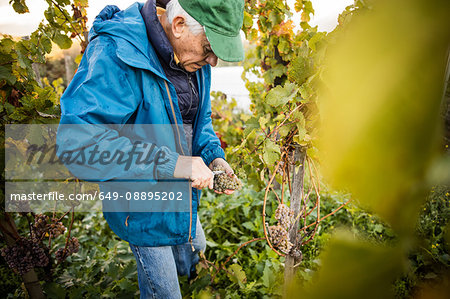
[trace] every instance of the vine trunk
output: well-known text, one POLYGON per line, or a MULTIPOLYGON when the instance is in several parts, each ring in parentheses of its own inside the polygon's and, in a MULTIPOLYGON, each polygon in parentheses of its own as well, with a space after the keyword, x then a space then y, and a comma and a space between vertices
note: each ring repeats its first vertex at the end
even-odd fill
POLYGON ((289 240, 293 245, 291 252, 286 255, 284 276, 285 282, 285 290, 286 292, 295 275, 295 266, 301 262, 302 256, 300 249, 301 243, 301 239, 298 233, 299 222, 300 220, 298 216, 300 212, 302 203, 304 182, 304 166, 306 154, 299 146, 294 151, 294 159, 292 183, 291 204, 291 208, 294 212, 294 219, 296 219, 295 223, 291 227, 288 233, 289 240))

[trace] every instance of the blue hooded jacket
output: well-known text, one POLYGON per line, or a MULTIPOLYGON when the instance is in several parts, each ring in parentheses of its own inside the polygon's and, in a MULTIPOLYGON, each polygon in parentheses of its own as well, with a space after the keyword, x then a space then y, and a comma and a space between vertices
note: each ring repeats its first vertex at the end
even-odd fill
MULTIPOLYGON (((183 120, 179 108, 177 95, 174 86, 167 78, 156 53, 147 36, 146 27, 140 12, 144 3, 135 3, 122 12, 115 6, 106 6, 96 18, 89 34, 89 43, 76 74, 61 98, 61 117, 60 126, 68 124, 89 125, 89 129, 65 130, 58 130, 57 142, 61 150, 92 149, 96 146, 110 150, 131 151, 134 142, 120 131, 128 125, 137 124, 174 125, 174 130, 170 132, 163 131, 154 133, 167 162, 160 165, 154 163, 143 165, 134 165, 129 170, 111 165, 100 167, 90 165, 87 173, 86 167, 77 165, 67 166, 76 177, 111 183, 130 177, 149 182, 153 181, 173 179, 173 174, 178 157, 187 147, 187 142, 182 130, 183 120)), ((189 200, 189 212, 138 212, 123 210, 117 202, 117 212, 102 212, 112 230, 122 239, 138 246, 160 246, 181 244, 191 240, 191 236, 195 236, 197 209, 201 191, 192 187, 189 200)), ((224 158, 224 152, 212 127, 210 95, 211 73, 210 65, 206 65, 196 72, 199 95, 199 102, 193 126, 192 155, 201 157, 207 166, 216 158, 224 158)), ((146 132, 141 132, 137 139, 145 141, 146 132)))

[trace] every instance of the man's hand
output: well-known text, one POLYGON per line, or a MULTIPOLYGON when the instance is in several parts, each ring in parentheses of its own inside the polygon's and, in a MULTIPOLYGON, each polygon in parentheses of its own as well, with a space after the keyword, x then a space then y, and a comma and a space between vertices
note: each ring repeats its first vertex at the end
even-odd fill
POLYGON ((208 187, 213 190, 213 173, 206 165, 203 161, 201 157, 179 156, 175 167, 174 176, 176 178, 181 178, 190 179, 192 182, 192 186, 198 189, 202 189, 208 187))
MULTIPOLYGON (((225 169, 226 174, 231 177, 235 176, 234 175, 234 172, 230 166, 224 159, 220 158, 216 158, 210 163, 209 167, 211 170, 215 167, 220 165, 221 166, 225 169)), ((214 191, 217 193, 220 194, 226 193, 225 194, 229 195, 235 192, 233 191, 235 190, 230 190, 228 189, 223 192, 214 191)))

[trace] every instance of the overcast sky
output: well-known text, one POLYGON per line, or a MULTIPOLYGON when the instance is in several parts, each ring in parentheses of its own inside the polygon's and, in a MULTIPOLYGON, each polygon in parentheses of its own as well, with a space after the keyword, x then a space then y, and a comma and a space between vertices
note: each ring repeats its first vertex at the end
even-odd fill
MULTIPOLYGON (((18 36, 28 35, 36 29, 39 23, 43 18, 43 13, 47 5, 45 0, 26 0, 30 13, 20 15, 16 13, 8 3, 10 0, 0 0, 0 33, 3 33, 18 36)), ((312 20, 311 25, 319 25, 319 31, 330 31, 337 25, 337 17, 344 9, 348 5, 352 4, 354 0, 312 0, 315 11, 315 15, 312 20)), ((104 6, 111 4, 117 5, 119 8, 124 9, 137 0, 89 0, 89 8, 87 9, 88 17, 88 26, 90 27, 92 21, 104 6)), ((288 0, 289 3, 293 3, 295 0, 288 0)), ((144 2, 144 0, 139 1, 144 2)))

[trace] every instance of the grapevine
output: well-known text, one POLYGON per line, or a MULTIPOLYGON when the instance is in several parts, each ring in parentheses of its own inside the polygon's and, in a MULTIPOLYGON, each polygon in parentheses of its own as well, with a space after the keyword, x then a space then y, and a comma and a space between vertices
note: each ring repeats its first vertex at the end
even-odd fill
MULTIPOLYGON (((46 62, 46 55, 50 53, 55 44, 62 49, 71 48, 73 39, 77 38, 81 46, 81 53, 85 50, 88 40, 86 23, 87 19, 86 9, 88 1, 47 0, 48 7, 45 12, 45 22, 41 22, 34 32, 25 38, 17 39, 7 35, 1 35, 0 44, 1 73, 0 80, 0 113, 2 129, 1 139, 4 144, 5 125, 9 124, 46 123, 55 123, 60 113, 59 98, 61 94, 61 86, 41 79, 36 67, 46 62)), ((38 267, 45 267, 45 271, 50 270, 54 266, 51 257, 51 240, 61 236, 67 232, 63 220, 67 213, 60 217, 38 214, 30 213, 30 207, 27 202, 19 202, 10 207, 15 209, 28 220, 29 235, 25 236, 24 232, 18 232, 12 213, 2 211, 0 217, 0 229, 7 246, 1 249, 1 254, 11 269, 22 276, 25 288, 31 298, 44 298, 41 284, 33 268, 38 267), (44 240, 48 239, 48 244, 44 245, 44 240)), ((65 241, 65 253, 61 256, 66 257, 78 250, 79 244, 76 238, 70 238, 71 224, 65 241)), ((10 3, 15 11, 20 14, 29 13, 26 0, 11 0, 10 3)), ((5 144, 14 148, 18 154, 24 154, 20 144, 5 144)), ((76 59, 77 63, 81 58, 81 54, 76 59)), ((1 180, 5 181, 4 173, 1 180)), ((71 223, 73 223, 73 213, 71 223)))

